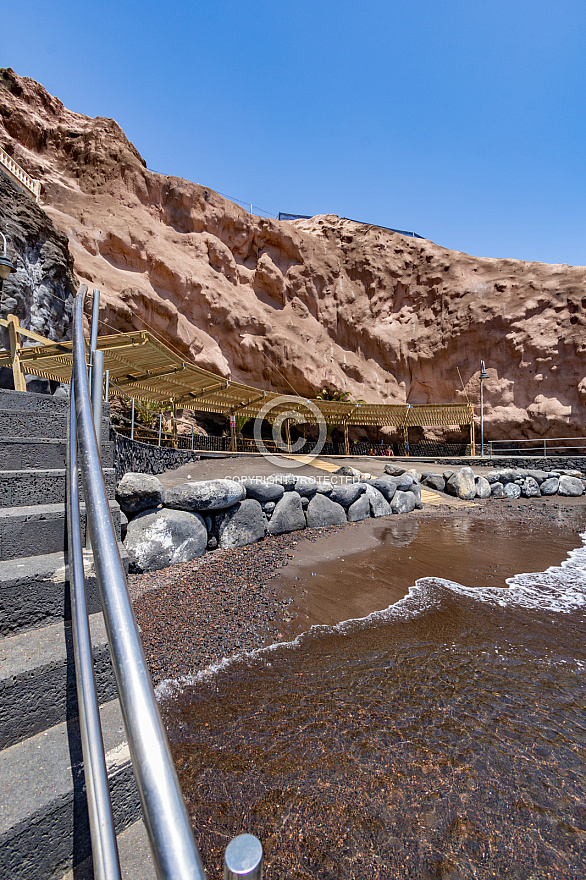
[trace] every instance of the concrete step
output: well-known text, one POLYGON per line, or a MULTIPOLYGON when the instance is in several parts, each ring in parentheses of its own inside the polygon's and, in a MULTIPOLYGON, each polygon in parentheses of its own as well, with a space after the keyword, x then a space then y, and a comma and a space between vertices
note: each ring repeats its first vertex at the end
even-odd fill
MULTIPOLYGON (((70 620, 69 576, 67 555, 62 551, 57 553, 0 561, 0 636, 4 637, 18 631, 34 629, 61 620, 70 620)), ((87 606, 89 615, 100 611, 100 603, 93 565, 93 557, 90 551, 84 555, 87 606)), ((126 575, 128 572, 128 556, 123 545, 118 545, 126 575)))
MULTIPOLYGON (((83 862, 91 853, 85 784, 78 721, 74 719, 60 724, 0 752, 0 876, 17 880, 41 880, 61 876, 72 866, 83 862)), ((110 701, 100 709, 112 801, 117 833, 138 820, 141 814, 140 805, 132 770, 118 701, 110 701)))
MULTIPOLYGON (((65 504, 60 503, 4 508, 0 508, 0 561, 22 557, 55 553, 67 549, 67 528, 65 504)), ((120 538, 120 509, 116 501, 110 501, 110 508, 118 538, 120 538)), ((80 513, 82 537, 85 542, 85 528, 86 518, 85 505, 80 503, 80 513)))
MULTIPOLYGON (((121 875, 124 880, 157 880, 146 830, 144 823, 141 819, 132 824, 117 836, 117 840, 120 860, 121 875)), ((93 861, 91 857, 62 876, 61 880, 94 880, 93 861)))
MULTIPOLYGON (((38 469, 0 470, 0 508, 7 508, 17 506, 53 503, 66 502, 66 469, 38 469)), ((115 499, 116 477, 114 468, 103 468, 104 481, 108 498, 115 499)), ((80 479, 80 498, 84 500, 83 486, 80 479)))
MULTIPOLYGON (((10 746, 78 714, 78 709, 71 623, 62 621, 36 630, 23 632, 0 640, 0 656, 2 660, 0 667, 0 750, 10 746)), ((104 621, 101 613, 90 615, 90 625, 97 693, 100 704, 116 697, 117 693, 113 669, 111 664, 104 621)))
MULTIPOLYGON (((0 463, 4 469, 10 470, 33 469, 60 469, 66 467, 66 439, 46 438, 42 439, 22 437, 12 438, 0 437, 0 463)), ((109 440, 103 440, 101 448, 101 459, 103 468, 110 468, 114 466, 114 443, 109 440)))

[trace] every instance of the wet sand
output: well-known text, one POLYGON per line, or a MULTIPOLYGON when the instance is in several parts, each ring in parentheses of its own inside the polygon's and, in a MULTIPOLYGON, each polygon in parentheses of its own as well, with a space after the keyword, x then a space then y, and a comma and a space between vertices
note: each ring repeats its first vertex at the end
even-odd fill
POLYGON ((564 528, 546 527, 540 522, 530 525, 515 518, 501 520, 453 515, 449 517, 396 517, 366 522, 362 528, 341 531, 329 537, 325 548, 320 541, 312 544, 301 541, 294 550, 291 562, 274 578, 273 585, 285 595, 292 594, 294 601, 287 611, 291 619, 283 627, 291 638, 315 624, 335 624, 344 620, 359 618, 383 609, 403 598, 419 578, 434 577, 449 580, 471 587, 505 587, 507 578, 521 572, 543 571, 553 565, 559 565, 577 544, 576 535, 570 527, 578 528, 582 520, 574 515, 565 521, 564 528))
POLYGON ((154 683, 199 671, 230 655, 287 640, 315 624, 330 624, 382 610, 403 597, 419 577, 434 576, 455 580, 469 586, 505 586, 505 578, 524 571, 541 571, 564 560, 569 550, 580 545, 578 534, 586 529, 586 498, 509 502, 491 501, 465 509, 429 508, 402 516, 269 538, 242 549, 209 553, 197 560, 163 570, 129 577, 130 590, 154 683))

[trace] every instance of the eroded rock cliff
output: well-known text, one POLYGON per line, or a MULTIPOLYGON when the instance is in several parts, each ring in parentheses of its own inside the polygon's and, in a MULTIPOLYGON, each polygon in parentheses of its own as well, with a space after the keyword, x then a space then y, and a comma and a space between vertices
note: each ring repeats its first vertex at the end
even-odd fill
POLYGON ((7 69, 0 76, 0 144, 43 184, 42 206, 57 227, 67 234, 77 277, 103 290, 102 330, 150 329, 195 363, 251 385, 313 396, 326 384, 370 401, 423 403, 479 399, 479 360, 485 359, 490 378, 485 382, 486 428, 489 436, 583 435, 586 406, 586 268, 479 258, 329 215, 292 223, 255 218, 208 188, 151 171, 115 121, 72 113, 38 84, 7 69))

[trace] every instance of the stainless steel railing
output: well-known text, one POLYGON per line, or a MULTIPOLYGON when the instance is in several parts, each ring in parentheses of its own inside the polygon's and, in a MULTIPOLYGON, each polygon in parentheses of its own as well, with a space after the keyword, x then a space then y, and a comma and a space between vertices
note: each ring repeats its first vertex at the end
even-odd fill
POLYGON ((151 846, 156 873, 160 880, 205 880, 204 869, 195 843, 159 712, 126 585, 103 479, 89 393, 83 327, 83 308, 87 287, 81 285, 75 303, 73 329, 73 362, 68 463, 69 541, 73 588, 75 662, 80 696, 80 719, 91 828, 95 876, 101 880, 118 880, 120 874, 108 787, 93 670, 84 585, 77 485, 78 454, 84 484, 87 522, 94 559, 94 564, 122 712, 145 823, 151 846))

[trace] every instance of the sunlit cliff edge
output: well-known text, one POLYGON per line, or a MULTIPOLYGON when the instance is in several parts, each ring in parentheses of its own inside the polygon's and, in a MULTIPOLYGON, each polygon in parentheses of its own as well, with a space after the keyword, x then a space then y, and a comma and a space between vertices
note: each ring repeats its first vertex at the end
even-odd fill
POLYGON ((422 403, 466 400, 478 404, 480 359, 485 359, 489 376, 485 383, 485 425, 489 437, 584 435, 586 408, 586 268, 476 257, 328 214, 292 223, 254 217, 210 189, 185 180, 152 172, 116 122, 100 117, 94 119, 69 111, 37 82, 6 70, 0 72, 0 145, 33 176, 42 181, 42 206, 56 227, 67 235, 76 278, 102 290, 101 331, 151 329, 194 363, 251 385, 314 397, 326 384, 368 401, 422 403))

